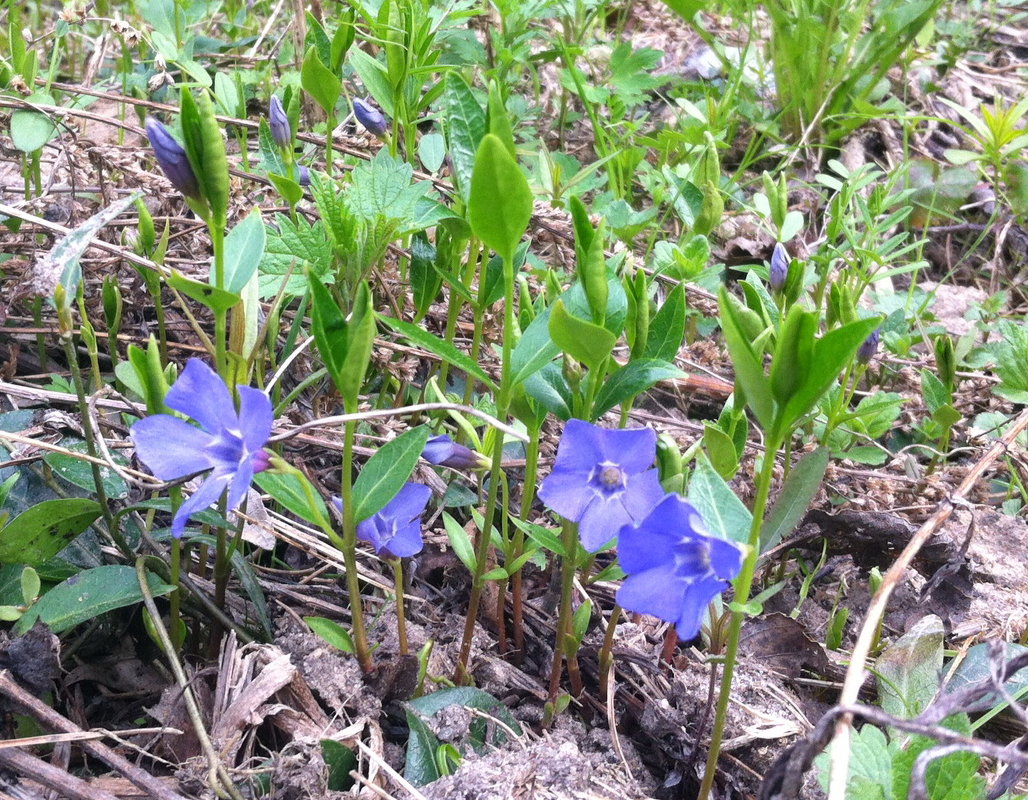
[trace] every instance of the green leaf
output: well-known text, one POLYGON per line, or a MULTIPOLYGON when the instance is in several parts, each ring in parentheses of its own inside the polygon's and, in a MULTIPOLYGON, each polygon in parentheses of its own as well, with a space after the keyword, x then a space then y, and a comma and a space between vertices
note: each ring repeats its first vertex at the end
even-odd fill
POLYGON ((774 407, 768 380, 764 373, 761 359, 752 346, 735 299, 722 287, 719 291, 719 306, 722 329, 735 371, 737 384, 742 390, 746 401, 765 430, 769 431, 774 422, 774 407))
POLYGON ((301 473, 264 471, 255 475, 254 480, 258 487, 286 509, 300 518, 317 526, 330 519, 327 508, 321 496, 301 473))
POLYGON ((658 359, 639 359, 630 362, 625 366, 619 369, 605 381, 597 395, 592 411, 593 418, 597 418, 611 408, 647 390, 660 381, 686 377, 684 373, 672 364, 658 359))
POLYGON ((393 499, 408 480, 421 455, 429 436, 429 429, 425 426, 419 426, 386 443, 365 464, 353 486, 354 510, 355 518, 358 523, 372 516, 393 499))
POLYGON ((406 716, 409 732, 404 770, 404 778, 414 786, 424 786, 438 779, 440 774, 435 754, 441 743, 418 715, 407 709, 406 716))
POLYGON ((598 369, 610 357, 617 340, 615 335, 601 326, 571 315, 562 300, 558 299, 553 305, 549 319, 549 332, 551 340, 563 352, 592 369, 598 369))
MULTIPOLYGON (((104 613, 141 602, 142 596, 135 568, 123 565, 106 565, 83 571, 52 588, 19 620, 15 627, 15 632, 21 634, 28 630, 38 618, 48 625, 55 634, 61 634, 81 623, 89 621, 104 613)), ((177 587, 165 584, 155 575, 147 572, 147 580, 150 592, 155 597, 173 592, 177 587)))
POLYGON ((463 526, 448 513, 444 513, 443 518, 445 529, 454 552, 471 573, 475 573, 477 560, 474 547, 469 536, 463 526))
POLYGON ((365 87, 386 115, 391 118, 395 117, 395 108, 393 100, 393 88, 389 81, 385 66, 359 48, 352 48, 349 54, 349 62, 360 78, 365 87))
POLYGON ((93 500, 82 498, 67 498, 40 502, 21 513, 0 531, 0 562, 38 565, 52 557, 62 550, 74 539, 88 528, 100 515, 102 511, 100 504, 93 500))
POLYGON ((476 154, 469 203, 469 220, 475 235, 507 260, 512 261, 519 242, 527 229, 531 216, 533 205, 532 193, 524 174, 498 137, 492 134, 485 134, 476 154))
POLYGON ((850 323, 830 331, 814 343, 813 353, 806 381, 792 396, 781 412, 781 418, 787 426, 798 420, 810 410, 838 377, 842 370, 853 358, 858 348, 881 322, 881 318, 875 317, 850 323))
POLYGON ((320 219, 311 224, 300 214, 295 223, 282 213, 275 217, 277 232, 268 227, 266 247, 260 264, 261 297, 274 297, 280 289, 282 277, 290 273, 287 293, 294 296, 303 294, 306 290, 307 283, 303 273, 305 268, 319 278, 325 275, 332 263, 332 246, 325 228, 325 223, 320 219))
POLYGON ((259 208, 252 211, 230 231, 225 240, 224 268, 225 290, 239 294, 256 271, 263 256, 266 240, 264 226, 259 208))
POLYGON ((188 277, 177 271, 173 270, 171 275, 165 279, 170 287, 209 308, 216 313, 228 311, 242 300, 240 295, 188 277))
POLYGON ((698 511, 712 534, 728 541, 747 544, 752 523, 752 514, 711 465, 704 455, 697 459, 696 467, 690 479, 688 490, 688 500, 698 511))
MULTIPOLYGON (((61 478, 78 487, 90 491, 95 491, 93 471, 90 463, 73 455, 63 453, 49 452, 42 459, 61 478)), ((101 481, 109 499, 121 499, 128 495, 128 487, 120 475, 106 466, 100 466, 101 481)), ((62 443, 63 447, 72 453, 89 454, 85 442, 69 442, 66 438, 62 443)), ((111 456, 119 466, 129 467, 129 461, 115 451, 111 456)))
POLYGON ((761 553, 776 545, 786 536, 792 532, 810 505, 820 487, 829 462, 829 448, 821 446, 803 456, 790 472, 772 509, 761 528, 761 553))
POLYGON ((740 459, 732 437, 717 425, 709 421, 704 421, 703 445, 706 454, 717 473, 726 480, 730 480, 738 472, 740 459))
POLYGON ((356 218, 373 223, 383 219, 398 222, 402 234, 413 231, 419 202, 430 187, 427 182, 412 184, 413 168, 407 163, 391 155, 386 148, 382 148, 372 160, 359 162, 354 168, 346 196, 347 207, 356 218))
POLYGON ((301 70, 301 85, 328 115, 332 115, 341 92, 341 83, 340 78, 329 70, 322 62, 315 47, 308 48, 304 58, 301 70))
POLYGON ((344 746, 341 742, 331 739, 322 739, 320 742, 324 761, 329 770, 326 785, 330 791, 347 791, 354 785, 354 778, 349 774, 358 768, 358 760, 355 752, 344 746))
POLYGON ((438 171, 444 163, 446 155, 446 145, 444 137, 437 133, 423 135, 418 144, 418 156, 424 170, 431 174, 438 171))
POLYGON ((427 315, 431 305, 438 295, 442 286, 443 276, 436 267, 437 250, 428 240, 424 232, 420 232, 411 239, 411 252, 410 277, 415 306, 417 310, 416 321, 427 315))
POLYGON ((668 295, 664 303, 651 320, 644 355, 648 358, 672 362, 682 346, 685 334, 687 302, 684 284, 679 283, 668 295))
POLYGON ((938 690, 943 662, 943 650, 944 632, 942 620, 934 615, 927 615, 912 626, 910 630, 883 652, 874 664, 879 694, 879 704, 886 713, 896 717, 910 719, 921 713, 928 705, 938 690))
POLYGON ((378 314, 377 319, 384 324, 403 335, 413 344, 437 355, 445 361, 476 378, 492 391, 497 391, 496 385, 486 372, 473 360, 450 343, 438 337, 417 325, 382 314, 378 314))
POLYGON ((446 76, 441 101, 443 122, 453 173, 453 180, 460 195, 466 204, 470 196, 471 182, 477 149, 486 131, 486 115, 463 77, 456 71, 449 71, 446 76))
POLYGON ((529 376, 524 383, 525 392, 548 411, 563 420, 571 419, 573 399, 571 388, 558 364, 551 362, 544 365, 542 369, 529 376))
POLYGON ((356 653, 355 646, 352 637, 346 629, 336 622, 327 618, 318 616, 308 616, 303 619, 310 627, 313 632, 333 647, 343 652, 350 653, 356 653))
MULTIPOLYGON (((522 735, 521 726, 513 717, 505 705, 492 695, 476 687, 452 687, 438 690, 409 702, 408 708, 424 718, 433 717, 444 709, 452 707, 461 707, 479 710, 498 719, 518 736, 522 735)), ((469 741, 477 751, 484 746, 498 747, 508 742, 509 738, 504 730, 497 726, 486 726, 484 719, 472 723, 469 733, 469 741)))
POLYGON ((542 549, 562 557, 565 555, 564 549, 560 534, 556 531, 536 524, 527 522, 515 517, 511 517, 511 521, 519 528, 542 549))
MULTIPOLYGON (((33 153, 42 149, 57 134, 57 130, 50 116, 38 111, 22 109, 17 109, 11 114, 10 123, 10 134, 15 148, 25 153, 33 153)), ((44 105, 56 105, 54 98, 43 92, 37 92, 24 99, 29 103, 44 105)), ((21 35, 19 30, 16 35, 21 35)))
POLYGON ((375 318, 370 291, 366 282, 360 283, 353 301, 353 310, 348 318, 344 318, 335 300, 318 278, 308 274, 313 304, 312 327, 316 342, 326 366, 349 411, 356 402, 371 355, 375 334, 375 318))

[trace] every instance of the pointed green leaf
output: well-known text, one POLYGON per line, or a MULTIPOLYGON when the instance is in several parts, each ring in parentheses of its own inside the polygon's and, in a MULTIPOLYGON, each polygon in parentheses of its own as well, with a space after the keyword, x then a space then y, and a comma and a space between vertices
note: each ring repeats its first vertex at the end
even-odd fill
POLYGON ((420 426, 408 431, 382 446, 365 464, 353 486, 354 510, 356 521, 361 522, 376 513, 395 497, 408 480, 421 455, 429 435, 428 427, 420 426))
POLYGON ((475 235, 507 260, 512 261, 519 242, 527 229, 531 216, 533 205, 532 193, 524 174, 498 137, 492 134, 485 134, 476 154, 469 204, 470 222, 475 235))

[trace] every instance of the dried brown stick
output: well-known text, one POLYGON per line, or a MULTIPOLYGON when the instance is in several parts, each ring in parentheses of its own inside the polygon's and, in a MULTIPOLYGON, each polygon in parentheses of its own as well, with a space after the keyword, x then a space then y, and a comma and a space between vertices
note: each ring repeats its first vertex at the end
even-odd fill
MULTIPOLYGON (((119 773, 155 800, 187 800, 184 796, 172 790, 156 777, 131 763, 101 742, 85 740, 79 744, 87 753, 100 760, 119 773)), ((21 687, 13 678, 8 670, 0 670, 0 695, 6 698, 45 727, 62 732, 82 732, 81 728, 21 687)))
POLYGON ((48 762, 18 748, 11 748, 0 751, 0 765, 5 767, 50 789, 57 790, 61 796, 75 800, 119 800, 116 796, 53 765, 48 762))
MULTIPOLYGON (((842 706, 855 705, 866 674, 865 663, 874 640, 878 623, 883 616, 892 592, 900 583, 917 553, 930 537, 936 533, 949 518, 957 506, 967 506, 965 496, 997 458, 1003 455, 1014 441, 1028 426, 1028 408, 1020 414, 1000 440, 972 467, 955 491, 940 503, 936 511, 919 529, 886 573, 879 590, 871 600, 853 651, 838 703, 842 706)), ((832 761, 830 777, 829 800, 844 800, 847 781, 850 753, 849 734, 853 719, 852 714, 842 714, 836 723, 832 744, 832 761)))

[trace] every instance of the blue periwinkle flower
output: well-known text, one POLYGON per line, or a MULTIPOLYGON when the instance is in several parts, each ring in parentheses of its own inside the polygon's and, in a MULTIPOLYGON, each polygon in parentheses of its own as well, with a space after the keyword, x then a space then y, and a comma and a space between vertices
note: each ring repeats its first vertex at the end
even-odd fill
POLYGON ((650 429, 616 430, 604 429, 581 420, 571 419, 567 424, 559 444, 553 470, 540 487, 539 497, 546 506, 579 525, 579 538, 587 551, 596 552, 615 537, 624 526, 641 520, 664 495, 656 469, 652 468, 656 455, 656 434, 650 429))
POLYGON ((880 329, 875 329, 859 347, 856 356, 859 363, 865 365, 869 363, 877 351, 880 341, 880 329))
MULTIPOLYGON (((356 533, 358 538, 371 544, 377 552, 385 557, 408 557, 420 552, 423 546, 420 518, 431 496, 431 488, 422 484, 408 482, 387 505, 370 517, 358 523, 356 533)), ((340 498, 332 497, 333 504, 342 514, 342 502, 340 498)))
POLYGON ((421 457, 433 464, 458 469, 484 469, 489 467, 489 461, 481 454, 463 445, 456 443, 447 434, 433 436, 428 439, 421 457))
POLYGON ((198 181, 184 149, 172 136, 162 123, 149 116, 145 123, 146 132, 160 167, 176 189, 186 197, 196 201, 203 201, 198 181))
POLYGON ((270 435, 274 417, 271 402, 266 394, 254 388, 242 386, 237 388, 240 404, 237 412, 227 385, 209 366, 197 359, 191 359, 164 399, 167 406, 191 417, 201 424, 199 428, 171 415, 159 414, 144 418, 133 424, 130 433, 139 459, 162 481, 173 481, 200 472, 212 470, 196 491, 180 506, 173 519, 171 533, 180 538, 190 515, 212 506, 228 488, 228 511, 237 508, 244 498, 255 473, 265 470, 269 464, 269 455, 263 448, 270 435))
POLYGON ((357 120, 363 127, 376 137, 381 138, 385 135, 388 126, 384 115, 376 108, 369 103, 357 98, 353 99, 353 110, 357 120))
POLYGON ((271 98, 269 110, 269 121, 272 137, 276 144, 282 148, 289 148, 292 144, 291 126, 287 115, 279 98, 273 95, 271 98))
POLYGON ((772 290, 777 292, 783 289, 787 281, 790 258, 788 252, 783 243, 777 242, 772 254, 770 264, 769 283, 772 290))
POLYGON ((297 182, 302 187, 309 187, 311 183, 311 177, 309 168, 305 166, 299 166, 297 169, 297 182))
POLYGON ((704 613, 710 601, 724 590, 741 569, 743 553, 735 544, 710 535, 696 509, 676 493, 665 497, 639 525, 627 525, 620 531, 618 549, 619 565, 629 575, 617 592, 616 603, 627 610, 651 615, 675 624, 680 638, 688 641, 698 634, 704 613))

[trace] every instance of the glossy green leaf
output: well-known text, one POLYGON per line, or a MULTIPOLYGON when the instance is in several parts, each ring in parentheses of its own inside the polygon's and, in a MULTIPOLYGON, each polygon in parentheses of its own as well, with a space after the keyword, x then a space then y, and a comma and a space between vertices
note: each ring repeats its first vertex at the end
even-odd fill
POLYGON ((386 443, 365 464, 353 486, 354 510, 356 521, 361 522, 380 510, 393 499, 408 480, 421 455, 430 433, 427 427, 419 426, 386 443))
POLYGON ((486 133, 477 150, 469 200, 469 221, 476 236, 508 260, 512 260, 517 247, 529 224, 533 206, 532 193, 524 174, 498 137, 486 133))
POLYGON ((0 532, 0 562, 38 565, 60 552, 74 539, 88 528, 101 514, 102 508, 96 501, 84 498, 66 498, 40 502, 27 509, 13 519, 0 532))
POLYGON ((220 289, 210 284, 195 280, 173 270, 171 275, 166 279, 169 286, 177 291, 209 308, 216 313, 227 311, 240 302, 241 298, 239 294, 220 289))
POLYGON ((672 364, 658 359, 638 359, 630 362, 607 378, 597 395, 592 411, 593 418, 597 418, 608 410, 649 389, 660 381, 686 377, 684 373, 672 364))
POLYGON ((341 93, 341 82, 339 77, 326 67, 319 56, 316 47, 311 46, 306 51, 301 69, 301 85, 327 114, 332 114, 341 93))
POLYGON ((644 355, 649 358, 672 362, 678 354, 684 340, 686 319, 687 303, 684 284, 678 284, 668 295, 663 304, 650 321, 648 338, 644 355))
POLYGON ((278 473, 278 472, 265 471, 255 475, 254 481, 258 487, 286 509, 300 518, 314 525, 330 521, 328 510, 322 497, 302 474, 291 472, 278 473))
POLYGON ((747 544, 752 521, 751 513, 704 456, 697 459, 696 466, 690 479, 688 490, 688 500, 699 512, 712 534, 726 540, 747 544))
POLYGON ((417 325, 379 313, 376 318, 381 322, 404 336, 413 344, 437 355, 445 361, 479 380, 492 391, 496 391, 496 384, 482 368, 468 356, 450 343, 438 337, 417 325))
POLYGON ((557 300, 552 308, 549 319, 549 334, 554 344, 563 352, 592 369, 597 369, 609 359, 617 341, 616 336, 603 327, 570 314, 563 300, 557 300))
POLYGON ((240 293, 255 273, 264 253, 266 239, 264 226, 259 209, 255 209, 230 231, 225 240, 225 257, 224 274, 226 291, 240 293))
POLYGON ((723 287, 719 292, 719 310, 722 329, 735 371, 736 381, 745 396, 746 401, 765 430, 770 430, 774 420, 774 407, 769 385, 759 354, 755 351, 747 334, 737 301, 723 287))
POLYGON ((357 652, 352 638, 348 631, 340 624, 327 618, 318 616, 308 616, 303 618, 315 634, 332 646, 343 652, 350 653, 357 652))
POLYGON ((486 115, 463 77, 456 71, 449 71, 445 79, 445 86, 441 99, 444 129, 456 188, 466 203, 470 195, 472 177, 477 149, 486 131, 486 115))
MULTIPOLYGON (((40 150, 52 139, 57 135, 57 130, 50 116, 39 111, 24 109, 17 109, 10 116, 10 134, 15 148, 25 153, 32 153, 40 150)), ((43 92, 37 92, 24 99, 29 103, 45 105, 56 105, 54 98, 43 92)), ((21 35, 20 30, 17 35, 21 35)))
POLYGON ((762 552, 778 544, 782 539, 793 531, 805 514, 821 486, 829 461, 829 448, 821 446, 803 456, 792 468, 784 483, 777 499, 761 530, 761 548, 762 552))
POLYGON ((348 318, 344 316, 332 295, 319 279, 309 274, 309 284, 312 298, 313 316, 312 328, 318 348, 327 369, 348 408, 356 402, 370 359, 375 336, 375 318, 370 291, 366 282, 360 284, 353 300, 353 310, 348 318))
POLYGON ((704 421, 703 447, 706 454, 717 473, 725 480, 731 480, 738 471, 741 463, 732 437, 717 425, 709 421, 704 421))
POLYGON ((477 560, 473 543, 464 527, 448 513, 443 513, 443 519, 446 532, 454 552, 469 571, 475 574, 477 560))
POLYGON ((349 62, 360 78, 364 86, 385 114, 390 118, 395 117, 395 109, 393 101, 393 91, 384 65, 359 48, 351 48, 349 55, 349 62))
POLYGON ((353 786, 355 780, 350 773, 358 768, 358 760, 355 751, 347 747, 340 742, 332 739, 322 739, 320 742, 322 750, 322 756, 328 769, 326 788, 332 791, 346 792, 353 786))
MULTIPOLYGON (((78 487, 90 491, 95 491, 94 475, 91 463, 74 455, 54 452, 45 454, 43 461, 61 478, 78 487)), ((123 499, 128 493, 127 485, 120 475, 107 466, 100 466, 101 481, 109 499, 123 499)), ((88 454, 86 443, 64 440, 61 445, 72 453, 88 454)), ((110 455, 118 465, 128 467, 129 461, 116 452, 110 455)))
MULTIPOLYGON (((40 599, 16 624, 14 632, 21 634, 28 630, 38 618, 48 625, 55 634, 61 634, 80 624, 107 612, 141 602, 142 596, 135 568, 123 565, 105 565, 80 572, 49 590, 40 599)), ((154 597, 165 595, 173 591, 176 587, 163 583, 155 574, 147 573, 148 588, 154 597)))

